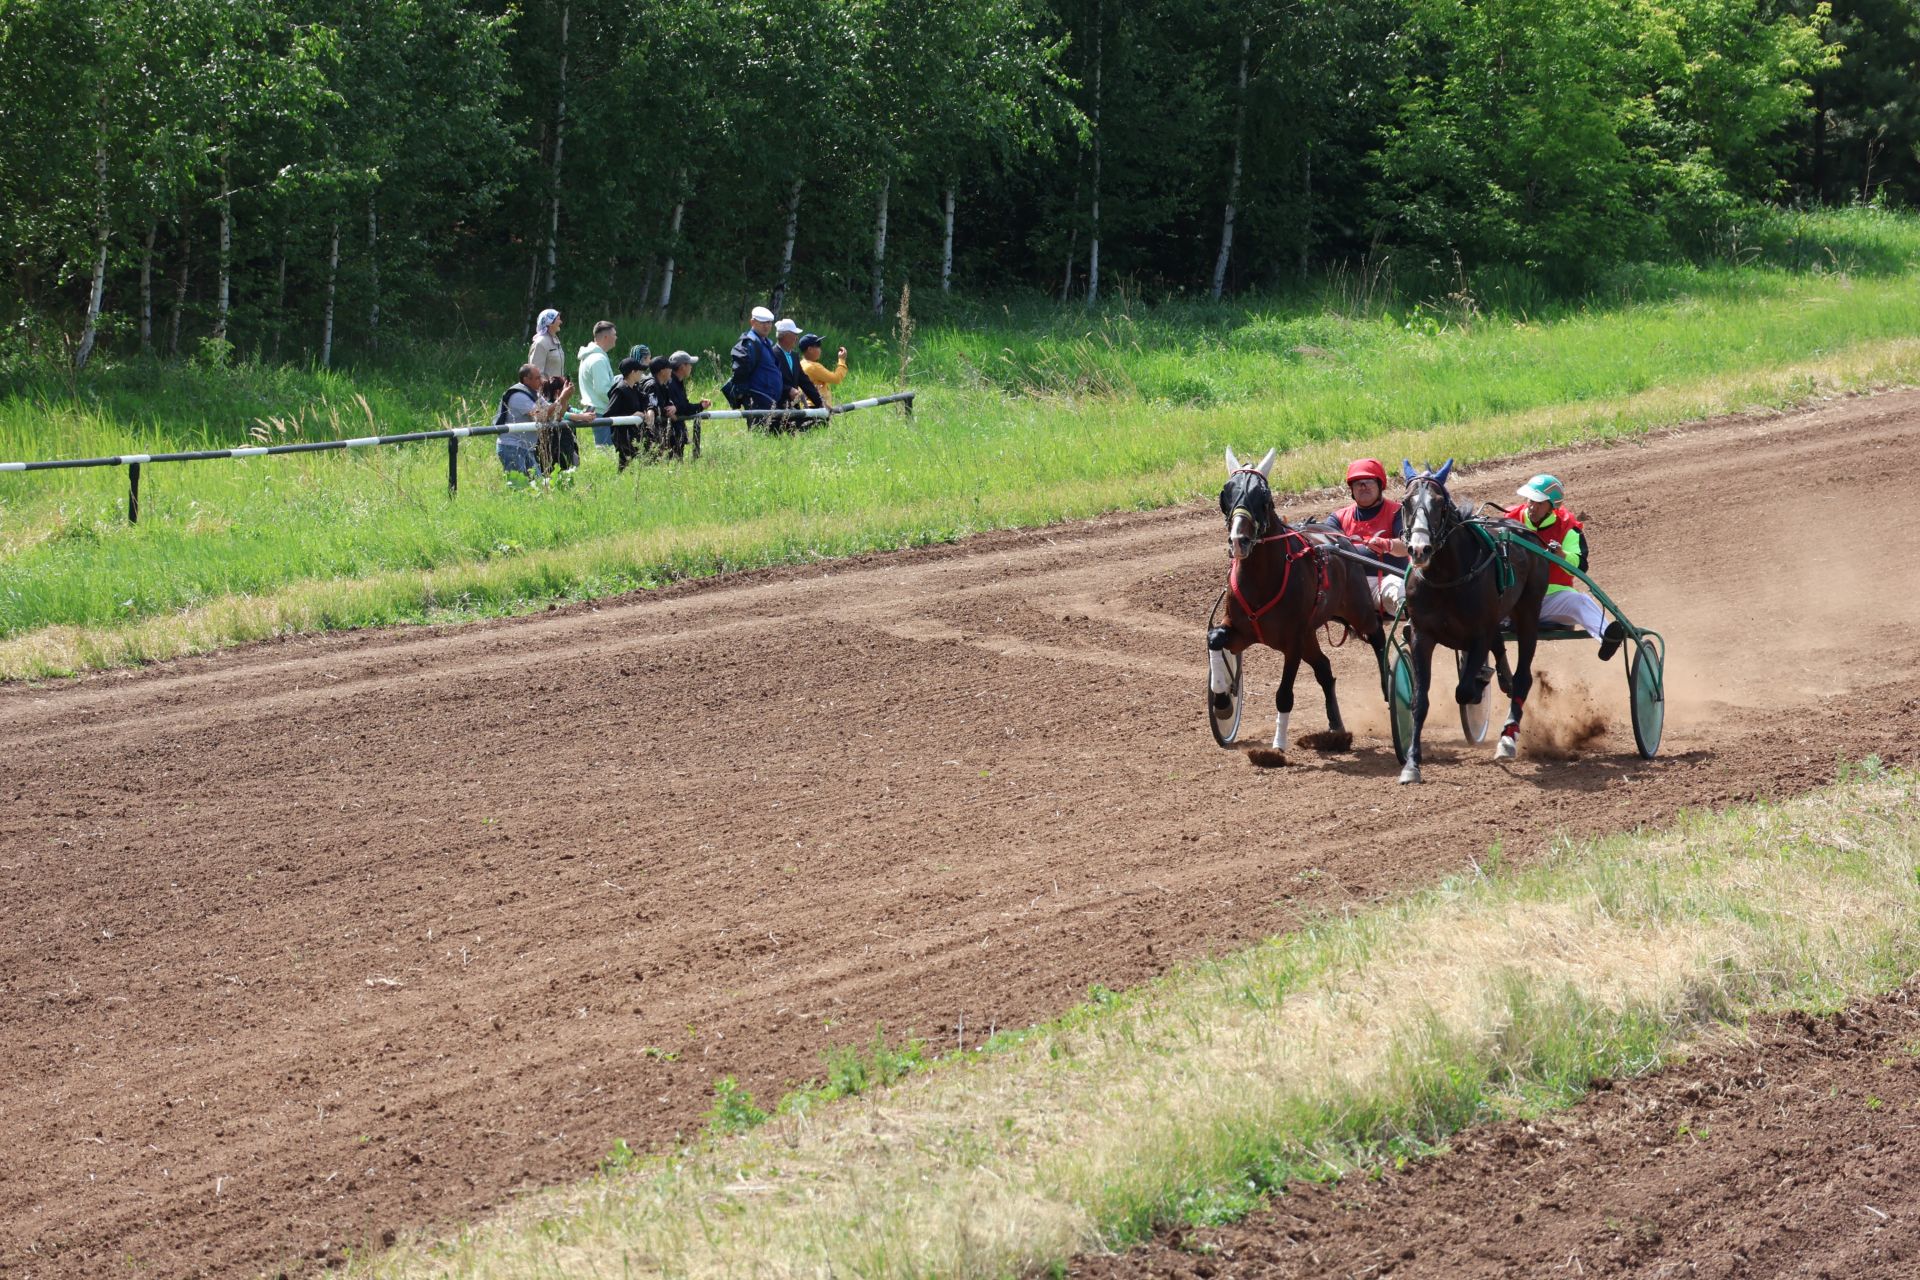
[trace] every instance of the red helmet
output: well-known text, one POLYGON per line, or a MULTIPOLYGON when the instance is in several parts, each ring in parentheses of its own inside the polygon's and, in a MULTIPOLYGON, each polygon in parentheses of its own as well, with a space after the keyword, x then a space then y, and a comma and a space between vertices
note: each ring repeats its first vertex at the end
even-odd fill
POLYGON ((1374 479, 1384 490, 1386 483, 1386 474, 1384 466, 1377 460, 1368 458, 1355 460, 1349 467, 1346 473, 1345 482, 1350 486, 1355 480, 1365 478, 1374 479))

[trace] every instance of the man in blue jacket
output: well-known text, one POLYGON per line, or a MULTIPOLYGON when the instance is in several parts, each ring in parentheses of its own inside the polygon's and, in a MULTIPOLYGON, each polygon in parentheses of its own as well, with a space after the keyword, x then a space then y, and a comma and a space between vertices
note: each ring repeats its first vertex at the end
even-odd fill
POLYGON ((766 307, 756 307, 752 311, 750 325, 731 350, 732 386, 742 408, 764 410, 780 407, 786 398, 786 383, 778 351, 768 336, 776 318, 766 307))

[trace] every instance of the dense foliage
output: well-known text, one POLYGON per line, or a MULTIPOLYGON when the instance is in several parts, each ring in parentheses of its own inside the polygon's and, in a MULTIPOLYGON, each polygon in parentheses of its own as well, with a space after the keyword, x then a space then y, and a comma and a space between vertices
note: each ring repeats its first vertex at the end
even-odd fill
POLYGON ((1906 0, 1315 0, 535 0, 0 0, 0 239, 15 251, 0 299, 12 355, 32 347, 83 363, 98 340, 118 353, 320 359, 378 352, 383 334, 515 331, 550 300, 573 313, 735 312, 747 299, 797 294, 817 304, 891 309, 900 287, 1095 300, 1115 290, 1206 295, 1279 285, 1322 266, 1401 253, 1424 263, 1520 263, 1572 285, 1621 259, 1729 247, 1755 201, 1907 199, 1920 192, 1920 20, 1906 0))

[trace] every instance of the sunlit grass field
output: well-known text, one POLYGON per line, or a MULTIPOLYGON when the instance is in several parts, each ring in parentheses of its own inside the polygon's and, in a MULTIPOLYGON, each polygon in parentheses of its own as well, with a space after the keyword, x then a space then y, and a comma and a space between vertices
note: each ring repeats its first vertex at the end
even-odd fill
MULTIPOLYGON (((703 460, 616 474, 610 453, 592 451, 571 487, 529 493, 507 487, 487 441, 463 445, 460 493, 449 498, 443 445, 145 467, 140 524, 127 525, 124 469, 0 475, 0 679, 155 658, 288 631, 494 614, 657 585, 683 576, 957 538, 972 532, 1180 502, 1215 488, 1222 448, 1291 453, 1280 473, 1292 486, 1330 483, 1345 452, 1412 450, 1474 458, 1577 438, 1636 432, 1712 412, 1912 379, 1920 372, 1920 220, 1863 210, 1775 220, 1752 262, 1636 267, 1571 302, 1542 298, 1517 273, 1396 285, 1386 267, 1336 273, 1288 298, 1230 306, 1116 300, 1103 310, 932 306, 906 344, 871 319, 827 336, 854 349, 841 400, 914 386, 918 411, 870 410, 799 437, 767 438, 730 423, 710 425, 703 460)), ((77 385, 20 378, 0 402, 0 460, 118 454, 406 431, 487 422, 524 349, 523 337, 505 335, 484 351, 419 347, 374 371, 104 363, 77 385)), ((711 395, 735 329, 713 321, 637 337, 710 353, 697 380, 711 395)), ((592 322, 575 317, 569 348, 592 322)))

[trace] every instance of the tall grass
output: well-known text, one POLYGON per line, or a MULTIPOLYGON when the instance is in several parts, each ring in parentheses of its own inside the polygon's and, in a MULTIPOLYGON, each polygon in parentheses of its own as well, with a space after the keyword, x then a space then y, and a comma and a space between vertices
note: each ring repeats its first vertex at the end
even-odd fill
POLYGON ((1862 774, 1807 798, 1682 819, 1674 829, 1566 846, 1518 873, 1489 866, 1398 902, 1192 966, 1118 997, 1108 993, 1059 1020, 853 1101, 796 1111, 741 1139, 712 1141, 654 1161, 625 1159, 612 1175, 533 1196, 456 1237, 354 1262, 347 1274, 384 1277, 737 1276, 990 1277, 1047 1272, 1076 1253, 1124 1244, 1163 1224, 1232 1217, 1272 1189, 1420 1154, 1467 1124, 1568 1102, 1594 1078, 1643 1072, 1679 1046, 1753 1009, 1829 1009, 1902 983, 1920 957, 1912 914, 1920 904, 1920 793, 1913 778, 1869 764, 1862 774))
MULTIPOLYGON (((806 437, 771 439, 715 423, 699 465, 646 467, 620 477, 605 455, 592 455, 572 489, 531 493, 509 490, 484 443, 464 446, 462 490, 450 500, 438 445, 145 468, 141 524, 125 524, 125 472, 109 470, 0 475, 0 679, 158 656, 287 629, 362 625, 515 610, 559 596, 599 595, 730 568, 955 538, 974 531, 1182 501, 1211 486, 1221 449, 1294 451, 1293 483, 1329 482, 1341 450, 1409 448, 1472 455, 1672 422, 1704 408, 1787 402, 1816 389, 1906 380, 1920 369, 1907 337, 1920 332, 1920 278, 1833 268, 1920 254, 1920 223, 1866 211, 1812 223, 1772 251, 1802 254, 1800 269, 1765 264, 1649 267, 1623 274, 1615 302, 1497 304, 1467 280, 1423 302, 1357 268, 1282 306, 1119 305, 1095 314, 1008 307, 998 321, 964 311, 921 326, 912 363, 923 394, 911 419, 886 410, 846 417, 806 437), (1849 257, 1807 249, 1823 230, 1844 241, 1849 257)), ((487 420, 522 348, 505 338, 498 350, 457 357, 420 346, 386 369, 351 374, 275 367, 121 365, 67 390, 41 382, 0 401, 0 458, 90 455, 411 430, 487 420)), ((859 352, 845 397, 890 390, 887 335, 850 333, 859 352)), ((723 351, 731 332, 711 326, 650 339, 723 351)))

